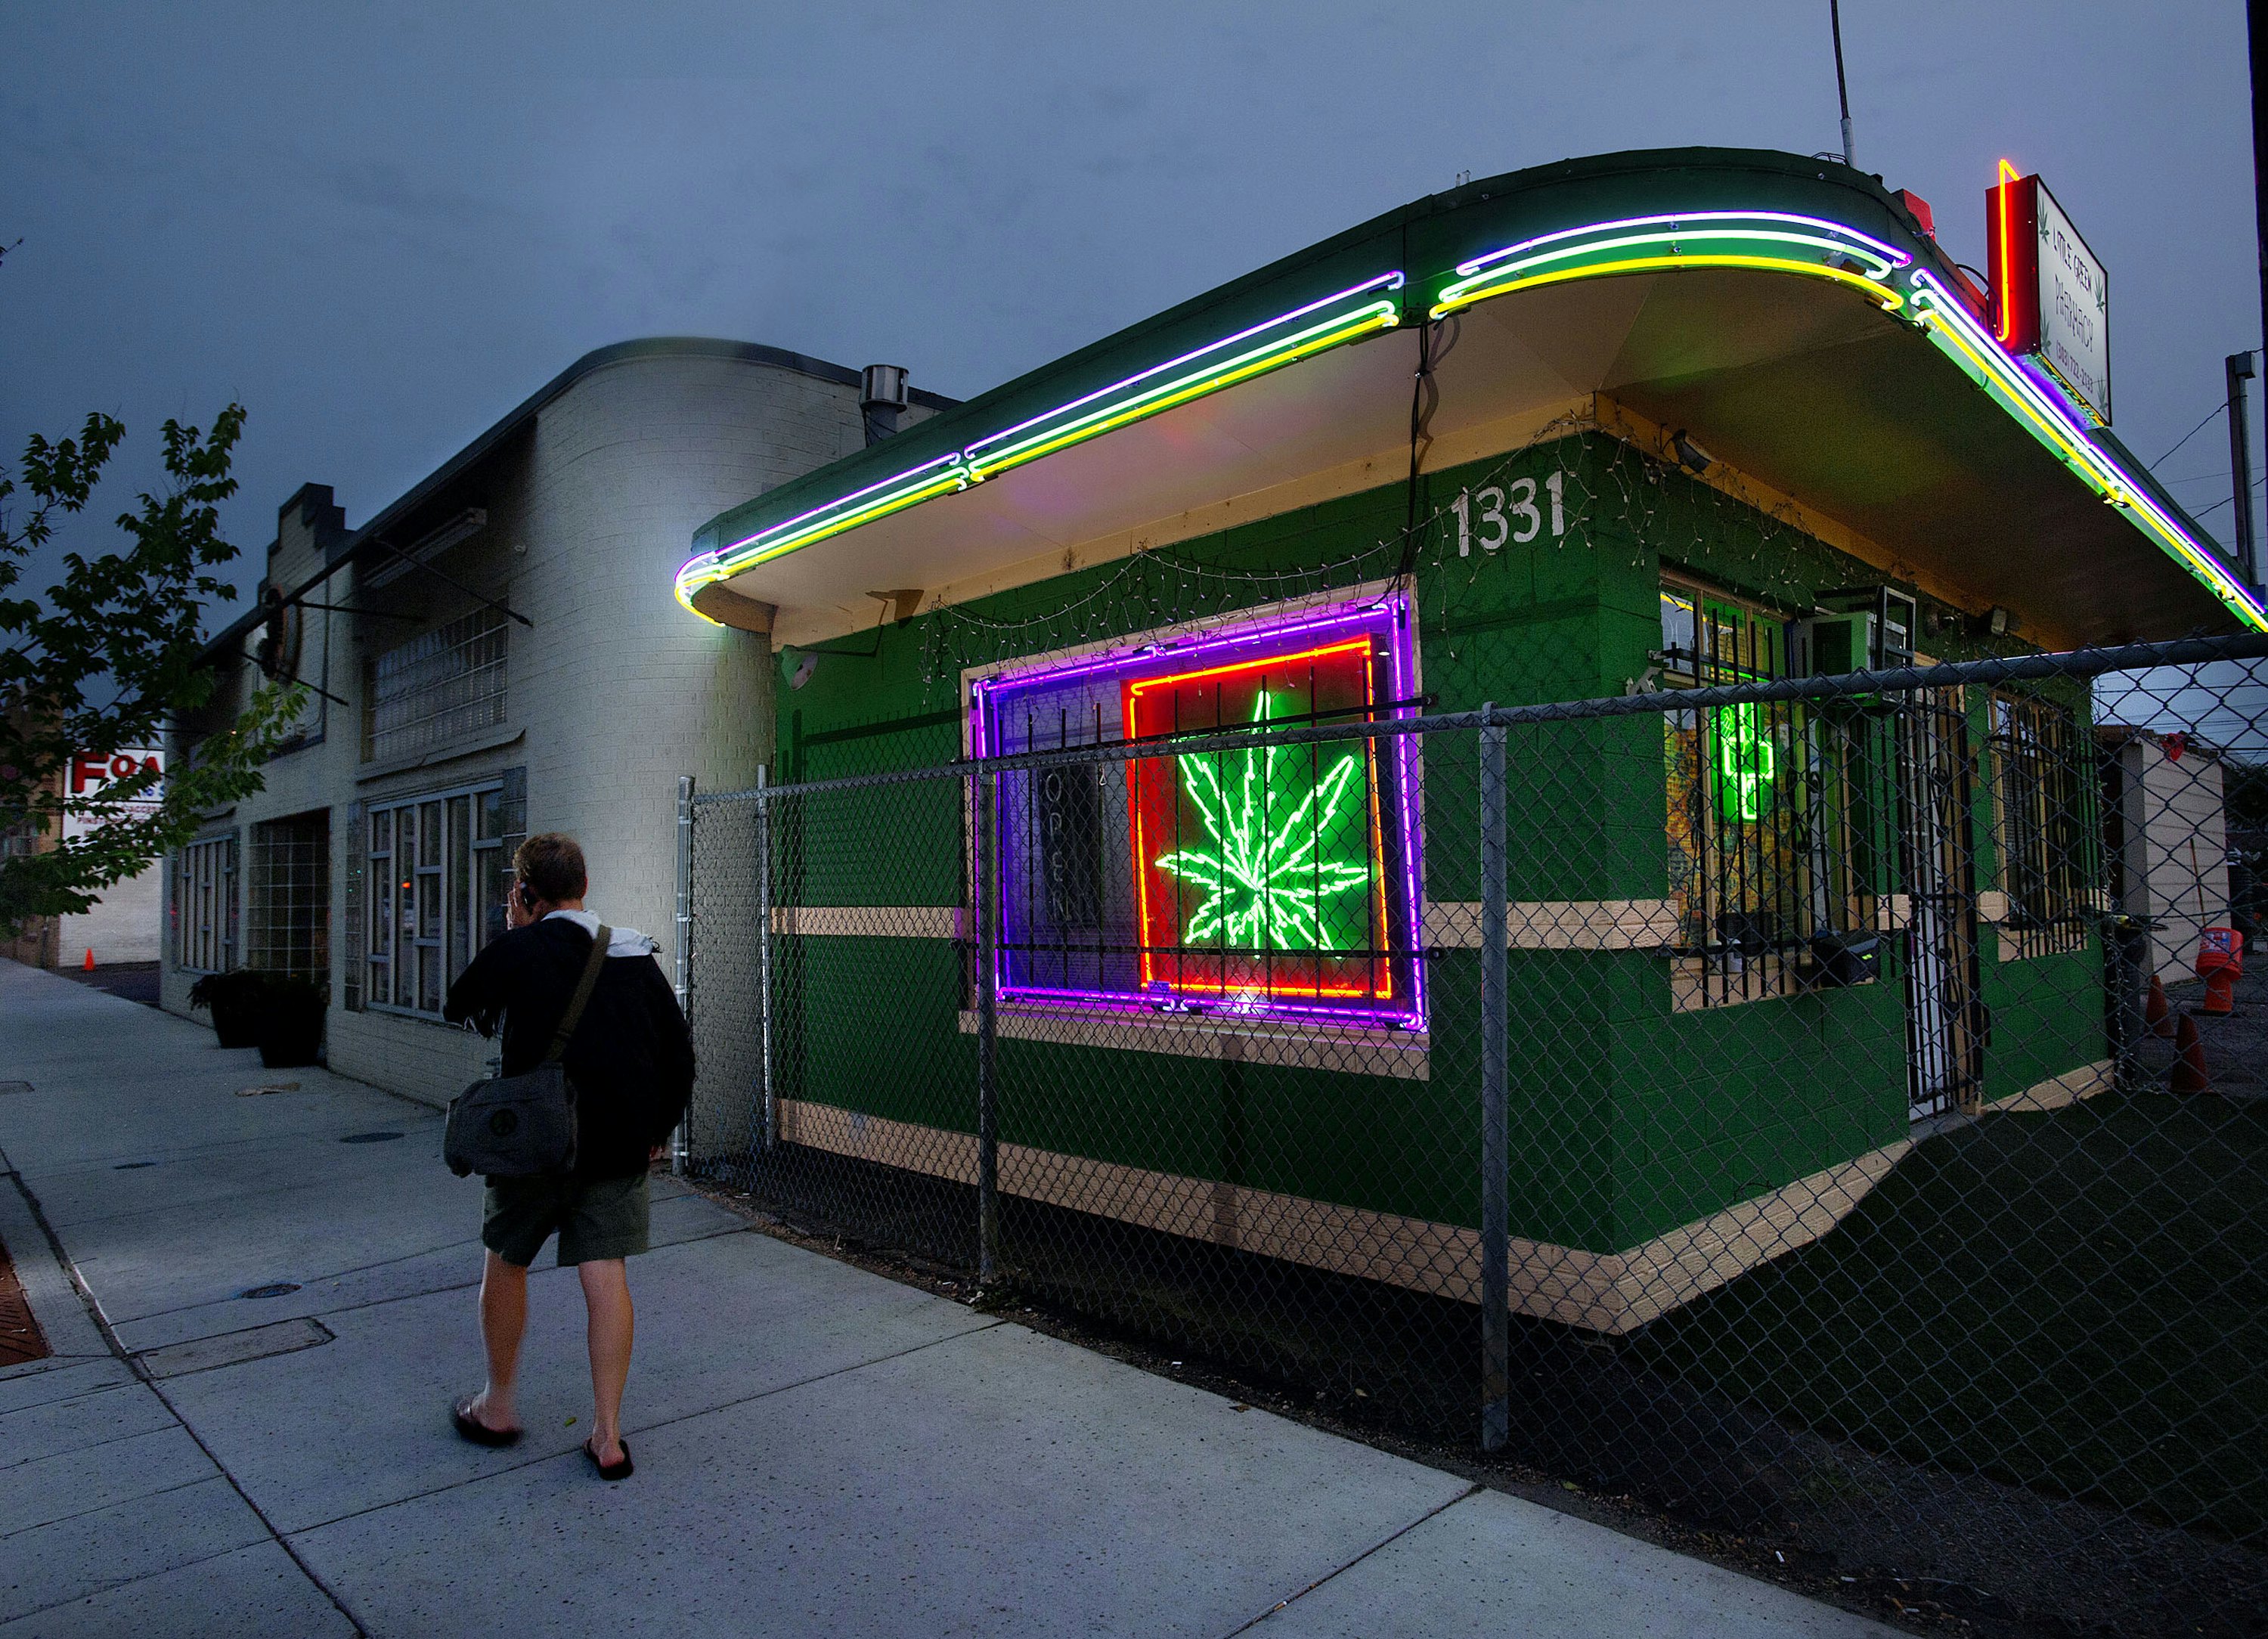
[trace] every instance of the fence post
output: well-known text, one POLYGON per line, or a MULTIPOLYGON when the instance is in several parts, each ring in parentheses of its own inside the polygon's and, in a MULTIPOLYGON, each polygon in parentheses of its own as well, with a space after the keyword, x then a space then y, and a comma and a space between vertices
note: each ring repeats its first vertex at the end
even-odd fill
MULTIPOLYGON (((689 775, 680 776, 677 785, 675 947, 674 988, 681 1011, 689 1013, 689 982, 691 964, 693 843, 695 778, 689 775)), ((672 1172, 683 1177, 688 1165, 689 1110, 673 1132, 670 1147, 672 1172)))
POLYGON ((757 1129, 758 1148, 769 1153, 778 1143, 777 1095, 773 1075, 773 1017, 770 813, 767 764, 757 766, 755 804, 757 947, 756 974, 759 1052, 757 1129))
POLYGON ((988 1290, 997 1278, 998 1263, 997 1010, 998 902, 999 897, 997 864, 998 775, 990 773, 972 776, 972 796, 978 811, 976 871, 978 1055, 977 1180, 979 1224, 979 1287, 988 1290))
POLYGON ((1507 971, 1506 730, 1491 723, 1493 702, 1483 707, 1480 734, 1481 826, 1482 1113, 1481 1158, 1482 1447, 1491 1452, 1503 1450, 1509 1439, 1507 971))

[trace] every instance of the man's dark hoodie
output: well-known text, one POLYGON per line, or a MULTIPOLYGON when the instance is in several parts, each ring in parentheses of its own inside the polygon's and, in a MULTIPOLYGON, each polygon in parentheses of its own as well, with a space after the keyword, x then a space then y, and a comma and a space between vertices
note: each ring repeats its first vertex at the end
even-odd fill
MULTIPOLYGON (((651 1149, 666 1139, 685 1112, 692 1084, 694 1059, 688 1027, 670 986, 643 936, 618 933, 562 1062, 578 1097, 578 1178, 590 1181, 644 1173, 651 1149)), ((556 915, 504 934, 482 950, 450 989, 443 1016, 452 1023, 473 1022, 483 1035, 495 1035, 499 1017, 503 1026, 502 1071, 511 1077, 540 1066, 589 956, 593 936, 570 916, 556 915)))

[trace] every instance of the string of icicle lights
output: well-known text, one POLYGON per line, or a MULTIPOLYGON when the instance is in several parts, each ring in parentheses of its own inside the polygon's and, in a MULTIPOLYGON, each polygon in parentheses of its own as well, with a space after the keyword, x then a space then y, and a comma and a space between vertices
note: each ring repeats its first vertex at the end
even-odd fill
MULTIPOLYGON (((1457 496, 1501 486, 1516 472, 1541 480, 1557 472, 1566 527, 1518 548, 1528 553, 1620 552, 1627 568, 1689 564, 1730 592, 1793 608, 1808 608, 1816 587, 1788 577, 1786 566, 1826 555, 1845 584, 1877 578, 1878 571, 1822 542, 1802 527, 1787 504, 1759 505, 1687 475, 1604 430, 1593 415, 1565 415, 1452 485, 1432 474, 1410 562, 1420 636, 1428 643, 1428 691, 1462 694, 1457 670, 1468 663, 1476 636, 1463 615, 1482 577, 1503 573, 1503 556, 1470 545, 1461 555, 1457 496)), ((921 673, 936 706, 950 705, 963 672, 1054 650, 1080 647, 1392 578, 1403 564, 1404 533, 1397 527, 1376 533, 1356 548, 1277 569, 1211 561, 1202 540, 1147 549, 1082 573, 1075 591, 1048 581, 969 604, 943 606, 921 621, 921 673)), ((1230 533, 1226 551, 1295 553, 1301 540, 1344 530, 1334 518, 1244 526, 1230 533)), ((1379 496, 1381 509, 1402 510, 1399 486, 1379 496)), ((1516 607, 1496 625, 1520 619, 1516 607)))

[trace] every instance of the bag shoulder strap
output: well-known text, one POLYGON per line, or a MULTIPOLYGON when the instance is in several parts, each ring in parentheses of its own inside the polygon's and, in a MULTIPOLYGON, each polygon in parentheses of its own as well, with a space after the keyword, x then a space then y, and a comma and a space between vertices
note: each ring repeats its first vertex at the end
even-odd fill
POLYGON ((556 1031, 543 1062, 555 1063, 561 1059, 581 1019, 607 957, 613 930, 601 923, 593 937, 591 952, 572 996, 556 1031))

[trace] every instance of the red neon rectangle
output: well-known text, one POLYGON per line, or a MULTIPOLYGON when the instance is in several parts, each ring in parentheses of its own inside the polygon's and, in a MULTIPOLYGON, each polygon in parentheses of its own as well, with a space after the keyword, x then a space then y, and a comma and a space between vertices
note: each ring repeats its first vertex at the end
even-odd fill
MULTIPOLYGON (((1395 994, 1387 949, 1387 871, 1374 746, 1366 742, 1198 753, 1204 766, 1193 772, 1177 754, 1142 760, 1130 768, 1129 800, 1143 988, 1162 980, 1174 992, 1386 1002, 1395 994), (1202 914, 1208 900, 1248 912, 1257 900, 1250 894, 1217 895, 1161 862, 1232 851, 1220 829, 1262 842, 1243 850, 1247 864, 1271 857, 1267 842, 1279 823, 1296 831, 1303 800, 1311 805, 1339 793, 1329 835, 1319 823, 1307 845, 1321 882, 1326 856, 1342 877, 1359 856, 1368 881, 1314 894, 1311 905, 1321 950, 1296 948, 1269 935, 1234 937, 1202 914), (1332 782, 1342 759, 1357 759, 1355 770, 1332 782), (1348 904, 1359 886, 1361 909, 1348 904)), ((1271 722, 1359 715, 1377 705, 1376 645, 1365 635, 1318 647, 1126 683, 1122 697, 1126 731, 1131 738, 1244 727, 1261 717, 1271 722)), ((1300 849, 1303 837, 1285 833, 1289 848, 1300 849)))
POLYGON ((1994 334, 2004 349, 2014 356, 2036 351, 2040 343, 2038 249, 2037 176, 2013 178, 1987 191, 1988 276, 1992 289, 1994 334))

